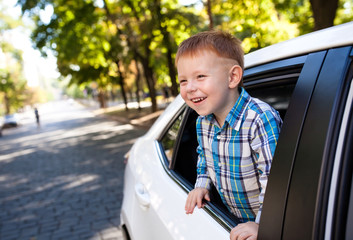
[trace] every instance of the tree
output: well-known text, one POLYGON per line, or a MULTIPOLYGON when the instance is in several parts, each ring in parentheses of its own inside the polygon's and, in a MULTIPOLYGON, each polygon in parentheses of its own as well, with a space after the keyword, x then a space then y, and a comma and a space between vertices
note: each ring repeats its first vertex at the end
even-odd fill
POLYGON ((206 4, 207 9, 207 13, 209 20, 209 28, 212 29, 214 28, 214 24, 212 10, 212 5, 211 0, 207 0, 206 2, 207 6, 206 4))
POLYGON ((10 16, 6 14, 6 9, 1 8, 0 15, 0 104, 4 104, 4 112, 0 111, 0 113, 9 114, 15 112, 24 105, 28 98, 26 94, 27 87, 26 82, 23 76, 22 71, 22 51, 14 47, 9 41, 4 38, 5 33, 15 28, 22 25, 21 21, 10 16))
MULTIPOLYGON (((143 69, 143 73, 151 100, 153 112, 157 110, 156 93, 155 87, 160 78, 158 68, 167 69, 169 73, 169 79, 171 83, 173 96, 178 94, 178 88, 173 56, 176 50, 178 36, 173 35, 173 27, 176 18, 178 22, 185 17, 176 10, 176 0, 162 1, 156 1, 142 0, 138 1, 124 0, 120 1, 106 0, 100 5, 92 0, 66 1, 61 0, 18 0, 23 12, 29 12, 37 25, 32 36, 37 48, 41 50, 43 54, 49 49, 56 53, 59 71, 64 76, 71 76, 71 84, 86 84, 92 81, 97 81, 101 95, 115 84, 119 84, 125 103, 127 103, 124 78, 126 70, 135 63, 140 63, 143 69), (38 9, 43 9, 52 5, 53 12, 49 24, 41 21, 38 9)), ((189 12, 185 16, 190 16, 189 12)))
POLYGON ((32 34, 32 38, 37 48, 41 51, 45 57, 46 51, 50 50, 56 53, 58 69, 62 76, 71 76, 70 84, 87 85, 91 82, 97 82, 98 97, 101 107, 105 107, 105 98, 107 89, 120 80, 116 65, 117 59, 112 57, 109 30, 109 25, 104 22, 105 12, 100 8, 96 6, 94 1, 75 1, 53 0, 44 1, 28 0, 19 0, 18 2, 22 7, 22 12, 28 12, 34 19, 36 26, 32 34), (38 9, 44 9, 49 7, 53 8, 53 13, 49 22, 42 22, 38 9))
POLYGON ((11 45, 6 43, 2 43, 1 48, 6 59, 6 66, 1 68, 0 69, 0 96, 2 96, 2 100, 5 107, 5 114, 9 114, 15 112, 24 105, 27 99, 25 93, 27 89, 26 82, 22 74, 22 55, 21 51, 14 49, 11 45))
MULTIPOLYGON (((71 77, 71 84, 86 86, 95 81, 103 107, 106 93, 119 86, 127 110, 127 93, 131 93, 134 87, 138 101, 140 89, 148 93, 151 99, 153 112, 157 110, 157 100, 158 88, 166 84, 170 86, 174 96, 178 94, 178 87, 174 59, 178 44, 192 34, 212 28, 229 31, 243 41, 243 50, 247 53, 274 43, 292 38, 300 34, 312 31, 314 24, 314 18, 319 19, 323 13, 315 4, 324 0, 311 0, 313 7, 314 15, 311 10, 310 0, 237 0, 233 1, 213 0, 199 0, 204 6, 203 11, 195 10, 194 5, 180 6, 177 0, 104 0, 100 1, 92 0, 79 0, 75 1, 59 0, 18 0, 23 12, 29 12, 36 24, 32 37, 37 48, 41 50, 44 55, 48 49, 55 52, 59 70, 62 75, 71 77), (50 22, 43 22, 40 17, 40 9, 50 8, 54 9, 50 22), (131 73, 135 74, 135 84, 128 83, 129 77, 131 73)), ((342 2, 352 0, 341 0, 338 5, 338 9, 342 7, 342 2)), ((329 0, 330 4, 334 2, 339 0, 329 0)), ((353 18, 344 18, 344 22, 353 18)))
POLYGON ((298 24, 299 29, 301 34, 307 33, 312 31, 321 29, 333 26, 337 17, 345 19, 338 22, 340 23, 352 21, 352 10, 347 18, 339 14, 337 14, 339 10, 344 8, 344 3, 353 2, 350 0, 273 0, 277 10, 283 14, 285 14, 291 22, 298 24))
POLYGON ((315 21, 314 28, 314 30, 318 30, 329 27, 333 26, 336 13, 338 6, 338 0, 310 0, 311 6, 313 12, 313 16, 315 21))
POLYGON ((166 49, 167 49, 166 54, 170 79, 172 84, 171 91, 172 89, 172 94, 173 96, 177 96, 178 92, 178 87, 176 79, 176 72, 174 64, 174 60, 172 56, 173 53, 175 52, 176 46, 175 42, 173 42, 172 43, 170 34, 167 28, 168 23, 165 15, 163 14, 160 0, 157 0, 153 3, 155 3, 155 9, 158 22, 158 24, 160 31, 163 36, 163 44, 166 49))
POLYGON ((272 0, 255 0, 243 1, 241 0, 231 1, 213 0, 211 4, 211 11, 205 5, 204 14, 207 15, 212 12, 213 24, 213 28, 230 32, 242 40, 244 52, 247 53, 284 40, 295 37, 297 34, 296 25, 291 23, 285 16, 279 15, 272 0), (285 27, 286 31, 282 31, 285 27))

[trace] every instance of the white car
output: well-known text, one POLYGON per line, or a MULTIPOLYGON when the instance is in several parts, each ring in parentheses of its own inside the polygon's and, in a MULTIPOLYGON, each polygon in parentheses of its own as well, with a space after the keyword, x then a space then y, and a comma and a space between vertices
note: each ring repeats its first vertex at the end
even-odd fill
MULTIPOLYGON (((251 95, 269 103, 279 111, 284 121, 275 154, 266 192, 259 230, 259 239, 353 239, 353 202, 352 178, 353 166, 353 86, 352 82, 353 72, 352 60, 353 56, 353 22, 351 22, 306 35, 259 50, 245 56, 244 86, 251 95)), ((195 129, 196 113, 185 105, 180 95, 169 106, 147 133, 134 144, 130 152, 125 171, 124 196, 121 214, 121 225, 127 239, 164 239, 229 239, 230 230, 238 223, 237 219, 224 208, 216 191, 213 191, 213 200, 202 209, 198 209, 191 215, 185 214, 184 207, 188 192, 192 190, 196 177, 197 144, 195 129)))

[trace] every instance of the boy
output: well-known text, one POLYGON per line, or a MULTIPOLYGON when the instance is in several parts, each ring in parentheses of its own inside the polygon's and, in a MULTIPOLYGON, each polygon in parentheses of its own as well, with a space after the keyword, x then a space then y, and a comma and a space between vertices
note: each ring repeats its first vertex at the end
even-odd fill
POLYGON ((270 168, 280 129, 282 122, 278 113, 267 104, 250 96, 242 87, 243 61, 243 51, 240 45, 240 41, 231 35, 220 31, 208 31, 194 35, 180 44, 176 57, 176 63, 180 85, 180 93, 185 102, 200 115, 197 120, 198 155, 197 172, 197 178, 194 189, 189 193, 185 207, 186 213, 191 215, 196 205, 200 208, 204 206, 203 200, 210 201, 209 191, 211 184, 215 186, 227 208, 243 222, 232 229, 230 239, 256 239, 263 200, 270 168))

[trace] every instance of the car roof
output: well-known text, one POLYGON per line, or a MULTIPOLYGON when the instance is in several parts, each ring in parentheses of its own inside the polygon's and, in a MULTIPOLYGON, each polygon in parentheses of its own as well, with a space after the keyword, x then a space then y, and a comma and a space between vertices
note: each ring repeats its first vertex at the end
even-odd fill
POLYGON ((307 34, 282 42, 266 47, 245 55, 245 68, 249 68, 261 64, 300 55, 306 54, 310 52, 314 52, 326 49, 348 45, 353 43, 353 22, 343 24, 321 30, 307 34))

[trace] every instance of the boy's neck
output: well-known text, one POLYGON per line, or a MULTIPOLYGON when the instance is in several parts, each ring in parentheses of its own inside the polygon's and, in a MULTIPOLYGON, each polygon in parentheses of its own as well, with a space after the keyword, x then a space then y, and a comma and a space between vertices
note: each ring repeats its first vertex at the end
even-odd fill
POLYGON ((240 92, 240 88, 238 86, 237 89, 233 89, 236 91, 230 91, 234 94, 229 94, 230 98, 229 100, 229 104, 224 109, 224 111, 218 114, 214 114, 216 120, 219 125, 219 127, 223 127, 226 118, 234 106, 238 99, 240 95, 239 90, 240 92))

